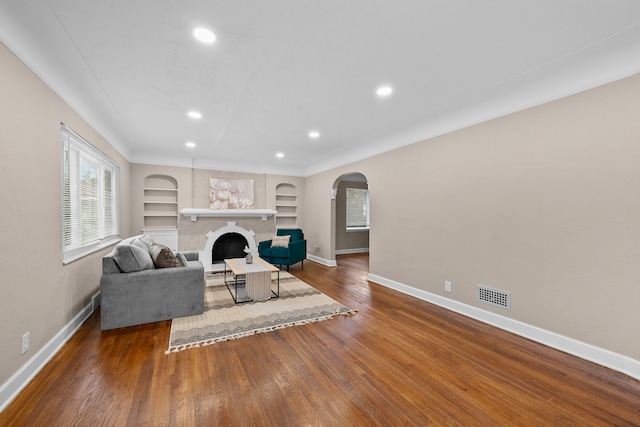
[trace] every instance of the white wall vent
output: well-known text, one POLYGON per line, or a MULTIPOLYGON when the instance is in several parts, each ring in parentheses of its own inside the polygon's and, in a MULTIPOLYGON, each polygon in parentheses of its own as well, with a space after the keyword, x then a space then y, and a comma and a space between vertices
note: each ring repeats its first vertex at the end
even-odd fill
POLYGON ((481 285, 477 285, 477 297, 478 301, 487 304, 506 309, 511 311, 511 293, 507 291, 499 290, 491 288, 481 285))

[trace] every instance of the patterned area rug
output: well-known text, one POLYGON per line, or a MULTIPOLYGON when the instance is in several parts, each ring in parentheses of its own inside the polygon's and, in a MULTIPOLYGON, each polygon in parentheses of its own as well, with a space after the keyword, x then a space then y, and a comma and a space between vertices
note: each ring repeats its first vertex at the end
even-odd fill
MULTIPOLYGON (((169 347, 166 354, 248 336, 255 334, 329 319, 336 315, 353 315, 356 311, 341 304, 288 273, 280 271, 280 297, 261 302, 251 302, 235 304, 224 282, 224 275, 208 276, 205 292, 205 312, 201 315, 172 319, 169 347)), ((276 275, 273 275, 274 288, 276 275)))

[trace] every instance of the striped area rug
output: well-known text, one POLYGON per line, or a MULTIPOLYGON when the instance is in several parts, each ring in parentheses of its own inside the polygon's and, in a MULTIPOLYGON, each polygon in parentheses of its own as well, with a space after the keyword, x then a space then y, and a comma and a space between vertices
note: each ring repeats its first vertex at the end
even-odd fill
POLYGON ((165 354, 208 345, 227 340, 235 339, 288 327, 326 320, 336 315, 353 315, 356 311, 339 303, 307 284, 286 272, 280 271, 280 297, 260 302, 251 302, 235 304, 225 284, 223 275, 208 277, 205 292, 205 312, 201 315, 172 319, 169 347, 165 354))

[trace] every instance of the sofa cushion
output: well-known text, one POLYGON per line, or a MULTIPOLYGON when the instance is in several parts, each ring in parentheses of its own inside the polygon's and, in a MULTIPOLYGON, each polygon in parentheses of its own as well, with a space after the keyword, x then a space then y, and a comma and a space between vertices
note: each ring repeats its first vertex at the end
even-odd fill
POLYGON ((128 244, 119 244, 114 249, 113 254, 113 258, 120 269, 121 270, 126 273, 134 272, 149 269, 155 269, 154 264, 149 252, 142 249, 134 245, 128 244))
POLYGON ((148 246, 139 238, 133 238, 129 243, 129 245, 132 245, 137 247, 147 252, 150 252, 150 246, 148 246))
POLYGON ((149 236, 144 234, 139 236, 138 235, 138 240, 145 244, 147 248, 147 250, 150 250, 153 243, 155 243, 151 236, 149 236))
POLYGON ((138 237, 139 236, 132 236, 134 237, 129 237, 120 241, 118 244, 119 245, 127 245, 131 244, 132 241, 138 237))
POLYGON ((281 258, 286 259, 289 255, 289 249, 287 248, 275 247, 272 247, 268 248, 264 248, 260 255, 262 256, 260 257, 275 258, 281 258))
POLYGON ((288 247, 291 236, 289 235, 285 235, 287 236, 273 236, 271 246, 273 248, 286 248, 288 247))
POLYGON ((153 262, 156 268, 169 268, 180 267, 180 263, 176 257, 173 253, 171 249, 164 245, 156 243, 152 243, 150 252, 153 262))

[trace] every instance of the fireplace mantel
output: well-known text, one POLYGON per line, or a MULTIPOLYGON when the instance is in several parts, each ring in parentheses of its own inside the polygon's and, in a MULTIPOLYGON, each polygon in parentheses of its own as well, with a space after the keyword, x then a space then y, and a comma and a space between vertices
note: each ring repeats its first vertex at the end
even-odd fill
POLYGON ((225 217, 229 218, 248 217, 261 217, 264 222, 271 216, 276 214, 277 210, 261 209, 237 209, 217 210, 193 208, 185 208, 181 210, 181 214, 186 217, 190 217, 191 221, 195 222, 200 217, 225 217))

